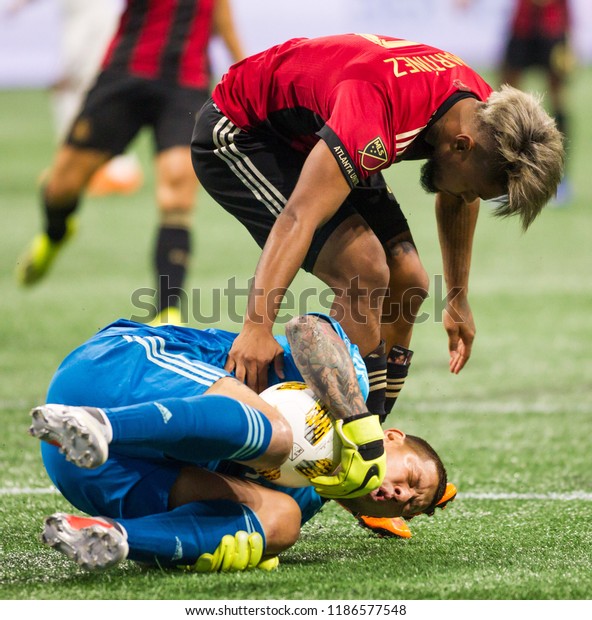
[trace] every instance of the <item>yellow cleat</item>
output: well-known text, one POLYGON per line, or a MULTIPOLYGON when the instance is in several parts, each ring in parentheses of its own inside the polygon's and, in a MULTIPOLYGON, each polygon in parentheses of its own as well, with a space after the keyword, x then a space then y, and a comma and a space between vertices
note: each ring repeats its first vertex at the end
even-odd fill
POLYGON ((166 325, 175 325, 179 326, 183 324, 181 312, 178 307, 170 306, 162 310, 148 323, 150 326, 155 327, 166 325))
POLYGON ((239 531, 234 535, 227 535, 223 537, 219 545, 213 553, 205 553, 199 556, 194 565, 183 567, 189 571, 201 573, 222 572, 235 572, 249 570, 256 568, 268 571, 276 569, 279 564, 278 556, 263 557, 264 548, 262 536, 257 532, 250 534, 244 531, 239 531))
POLYGON ((62 240, 56 242, 51 240, 46 233, 41 233, 35 236, 29 247, 17 262, 16 272, 16 276, 19 283, 24 286, 30 286, 36 283, 44 277, 49 270, 59 252, 62 248, 76 232, 77 228, 76 221, 71 218, 66 222, 66 233, 62 240))

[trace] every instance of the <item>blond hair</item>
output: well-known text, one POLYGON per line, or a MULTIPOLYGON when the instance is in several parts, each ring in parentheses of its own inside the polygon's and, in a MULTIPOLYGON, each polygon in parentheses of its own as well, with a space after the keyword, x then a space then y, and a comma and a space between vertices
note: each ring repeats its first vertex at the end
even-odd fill
POLYGON ((524 231, 528 228, 548 201, 555 195, 563 174, 565 155, 562 135, 558 130, 554 121, 542 107, 540 97, 525 93, 508 85, 503 85, 499 91, 493 92, 485 103, 478 108, 477 117, 482 129, 493 139, 497 155, 493 163, 493 174, 507 186, 507 192, 494 212, 496 216, 503 217, 519 214, 524 231))

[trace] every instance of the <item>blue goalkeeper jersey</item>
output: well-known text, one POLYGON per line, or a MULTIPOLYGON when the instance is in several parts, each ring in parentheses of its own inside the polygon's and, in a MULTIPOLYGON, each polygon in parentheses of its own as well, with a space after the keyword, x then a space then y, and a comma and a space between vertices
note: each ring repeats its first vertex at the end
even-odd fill
MULTIPOLYGON (((229 374, 223 368, 232 345, 238 334, 220 329, 196 329, 169 325, 154 327, 121 319, 106 327, 67 356, 54 375, 48 391, 47 402, 103 407, 117 407, 156 400, 160 398, 192 396, 203 393, 218 379, 229 374)), ((319 315, 328 321, 343 340, 350 353, 363 397, 367 398, 369 387, 366 368, 357 346, 351 342, 339 324, 328 316, 319 315)), ((284 381, 304 381, 296 366, 286 336, 275 336, 284 351, 284 379, 280 380, 271 366, 268 377, 269 386, 284 381)))
MULTIPOLYGON (((155 327, 120 319, 101 330, 67 356, 56 372, 49 386, 46 402, 106 408, 122 407, 172 397, 180 398, 202 394, 220 378, 229 375, 223 368, 232 345, 238 334, 218 329, 196 329, 171 325, 155 327)), ((147 470, 160 466, 163 472, 149 474, 163 477, 162 485, 153 485, 152 497, 140 497, 132 501, 126 498, 140 475, 141 463, 137 464, 138 471, 116 469, 114 475, 78 469, 65 462, 55 447, 43 443, 42 452, 46 468, 53 482, 75 506, 92 514, 101 514, 101 508, 109 506, 109 516, 127 516, 137 510, 139 515, 152 503, 165 505, 169 487, 176 474, 166 471, 171 462, 154 449, 139 447, 135 452, 128 450, 126 455, 147 463, 147 470), (64 483, 65 475, 70 481, 67 491, 64 483)), ((304 523, 317 512, 325 501, 310 487, 296 489, 283 487, 258 479, 258 483, 275 488, 292 496, 299 505, 304 523)), ((364 399, 368 393, 368 379, 365 365, 356 345, 352 344, 340 325, 328 316, 320 315, 329 322, 343 340, 350 353, 364 399)), ((275 336, 284 350, 284 379, 280 380, 270 366, 269 386, 284 381, 304 381, 294 362, 287 339, 283 336, 275 336)), ((225 461, 212 461, 202 465, 207 469, 250 479, 259 478, 248 467, 225 461)))

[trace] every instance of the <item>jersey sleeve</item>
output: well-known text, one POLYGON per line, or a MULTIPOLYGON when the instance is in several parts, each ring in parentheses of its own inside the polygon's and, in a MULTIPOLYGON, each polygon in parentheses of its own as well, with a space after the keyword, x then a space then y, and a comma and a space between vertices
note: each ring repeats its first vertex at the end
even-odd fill
POLYGON ((396 154, 396 145, 394 140, 392 107, 381 86, 358 80, 349 80, 340 83, 332 94, 331 113, 324 126, 317 134, 328 145, 350 186, 354 187, 362 180, 389 166, 394 162, 396 154))

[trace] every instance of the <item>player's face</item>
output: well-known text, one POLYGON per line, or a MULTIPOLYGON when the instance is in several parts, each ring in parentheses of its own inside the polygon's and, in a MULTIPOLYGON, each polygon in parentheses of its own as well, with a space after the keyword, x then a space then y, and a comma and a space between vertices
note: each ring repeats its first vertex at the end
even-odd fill
POLYGON ((385 448, 387 456, 387 471, 382 484, 378 489, 365 496, 344 502, 347 508, 355 512, 370 516, 383 517, 409 517, 424 511, 431 503, 436 492, 439 481, 435 463, 430 460, 425 460, 421 457, 405 442, 403 432, 393 429, 385 431, 385 448))
POLYGON ((443 192, 462 199, 467 203, 472 202, 478 198, 485 200, 490 200, 498 197, 505 193, 505 188, 487 182, 472 165, 461 159, 457 154, 452 152, 447 155, 435 154, 422 165, 420 181, 423 189, 429 193, 443 192))

